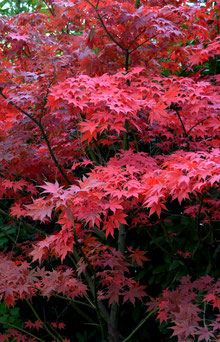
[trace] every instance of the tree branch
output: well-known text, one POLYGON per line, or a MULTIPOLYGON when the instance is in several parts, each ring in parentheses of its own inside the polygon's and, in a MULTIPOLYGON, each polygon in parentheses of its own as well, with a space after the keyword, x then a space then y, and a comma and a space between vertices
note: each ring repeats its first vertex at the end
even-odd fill
POLYGON ((185 128, 184 124, 180 115, 178 111, 176 109, 176 113, 182 126, 184 133, 185 139, 188 135, 185 128))
POLYGON ((189 136, 189 133, 197 126, 205 121, 211 117, 212 116, 208 116, 208 117, 198 122, 189 129, 187 133, 187 136, 189 136))
POLYGON ((133 335, 140 329, 147 320, 154 312, 153 309, 140 323, 131 333, 128 337, 122 340, 122 342, 128 342, 133 335))
MULTIPOLYGON (((21 112, 37 125, 40 130, 44 140, 45 140, 47 146, 52 159, 57 168, 60 172, 67 183, 70 185, 72 184, 68 177, 59 163, 54 154, 47 136, 41 122, 40 122, 25 110, 23 110, 20 106, 16 105, 13 101, 9 100, 9 102, 7 96, 5 96, 0 90, 0 95, 5 99, 13 106, 19 111, 21 112)), ((34 114, 36 114, 35 112, 34 114)))
MULTIPOLYGON (((43 326, 44 328, 50 336, 56 340, 57 338, 49 329, 47 326, 41 319, 37 313, 35 309, 31 303, 27 298, 26 301, 26 302, 30 308, 37 320, 43 323, 43 326)), ((53 329, 60 340, 61 342, 63 339, 63 337, 54 329, 53 329)))
POLYGON ((41 123, 41 119, 43 114, 44 114, 46 110, 45 106, 46 107, 48 95, 49 93, 49 91, 56 77, 56 71, 54 66, 54 73, 52 78, 47 88, 46 95, 44 97, 43 104, 41 109, 41 113, 39 119, 39 123, 41 123))
POLYGON ((129 51, 131 53, 135 51, 137 49, 142 46, 149 41, 157 36, 157 34, 155 35, 150 38, 149 38, 140 44, 136 47, 129 51))
POLYGON ((95 269, 93 267, 87 257, 83 251, 81 246, 78 241, 78 239, 76 235, 75 221, 73 217, 72 216, 74 234, 74 238, 75 240, 76 246, 79 250, 84 260, 88 266, 94 278, 94 285, 93 292, 95 304, 97 316, 99 321, 102 337, 104 338, 105 335, 104 328, 102 321, 102 316, 101 318, 100 310, 98 304, 97 291, 96 286, 97 288, 97 282, 95 269))
POLYGON ((102 26, 109 37, 112 41, 124 51, 127 51, 127 49, 117 41, 107 29, 102 18, 98 12, 97 6, 93 5, 89 0, 86 0, 87 3, 91 5, 91 6, 95 11, 102 26))
POLYGON ((145 32, 146 28, 146 26, 133 40, 129 45, 128 48, 129 50, 131 46, 138 38, 139 37, 145 32))

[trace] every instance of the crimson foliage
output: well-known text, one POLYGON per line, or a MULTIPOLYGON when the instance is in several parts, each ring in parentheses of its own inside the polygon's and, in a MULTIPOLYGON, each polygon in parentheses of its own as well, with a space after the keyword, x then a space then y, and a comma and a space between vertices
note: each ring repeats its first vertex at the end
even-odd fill
POLYGON ((219 218, 218 206, 219 162, 219 112, 220 106, 219 83, 219 55, 220 47, 219 22, 220 1, 194 2, 155 0, 96 0, 48 0, 43 3, 34 2, 33 11, 0 17, 0 120, 1 172, 0 177, 1 213, 0 298, 8 307, 20 304, 23 323, 15 324, 0 314, 0 323, 3 327, 0 341, 69 341, 82 340, 82 329, 74 325, 75 318, 91 325, 84 337, 84 341, 151 341, 158 334, 159 338, 182 341, 217 341, 219 332, 220 286, 216 259, 219 252, 219 239, 217 225, 219 218), (159 310, 157 316, 162 324, 160 333, 152 315, 159 310), (142 333, 143 325, 148 319, 153 323, 154 331, 148 325, 142 333), (28 307, 32 316, 31 320, 22 312, 28 307), (173 331, 172 338, 166 329, 171 323, 173 331), (55 307, 59 312, 55 315, 50 312, 55 307), (66 315, 66 309, 73 317, 66 315), (128 310, 133 313, 128 318, 128 310))

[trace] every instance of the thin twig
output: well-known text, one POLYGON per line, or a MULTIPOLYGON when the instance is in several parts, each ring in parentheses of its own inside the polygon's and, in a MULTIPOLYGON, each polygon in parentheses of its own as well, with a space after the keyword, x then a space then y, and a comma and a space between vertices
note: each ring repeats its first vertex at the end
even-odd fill
POLYGON ((128 337, 122 340, 122 342, 126 342, 130 340, 131 338, 143 325, 154 312, 153 309, 140 323, 131 333, 128 337))
POLYGON ((99 1, 100 0, 97 0, 96 7, 95 5, 96 9, 98 9, 99 1))
POLYGON ((73 302, 71 303, 82 305, 90 308, 95 309, 95 306, 90 304, 87 304, 87 303, 72 299, 73 298, 64 297, 66 296, 58 295, 56 293, 56 297, 62 299, 67 300, 65 301, 73 302))
POLYGON ((140 44, 136 47, 129 51, 131 53, 137 49, 142 46, 149 41, 157 36, 157 34, 155 35, 150 38, 149 38, 140 44))
POLYGON ((171 256, 171 253, 161 246, 160 245, 154 238, 152 235, 149 231, 150 230, 146 230, 147 233, 151 239, 154 244, 162 251, 168 255, 171 256))
POLYGON ((78 239, 76 235, 75 221, 73 215, 72 217, 73 225, 74 237, 76 245, 76 246, 79 250, 84 260, 88 266, 93 275, 94 279, 94 297, 96 309, 96 311, 100 326, 102 337, 104 338, 105 335, 104 328, 102 321, 102 316, 101 318, 100 310, 98 304, 97 289, 96 291, 97 284, 96 273, 93 267, 87 257, 83 251, 81 246, 78 241, 78 239))
POLYGON ((46 109, 46 103, 47 105, 49 91, 56 77, 56 71, 54 66, 54 73, 52 78, 47 88, 46 95, 44 97, 43 104, 41 109, 41 113, 39 118, 39 122, 41 123, 41 119, 43 114, 45 113, 46 109))
POLYGON ((135 41, 146 31, 146 27, 132 40, 133 41, 129 44, 128 49, 130 49, 130 48, 135 41))
MULTIPOLYGON (((56 340, 57 338, 49 329, 46 324, 42 321, 35 309, 31 303, 27 298, 26 301, 26 302, 37 319, 39 321, 43 323, 43 326, 44 328, 50 336, 56 340)), ((63 337, 55 330, 56 335, 58 336, 61 341, 62 341, 63 337)))
POLYGON ((184 132, 184 136, 187 137, 188 136, 188 132, 187 134, 184 124, 180 115, 178 111, 176 111, 176 113, 182 126, 184 132))
POLYGON ((95 323, 95 321, 93 320, 83 311, 73 302, 71 302, 71 306, 75 309, 75 311, 87 320, 88 322, 96 324, 95 323))
POLYGON ((14 240, 13 237, 9 236, 11 235, 6 232, 8 231, 6 231, 0 227, 0 232, 1 232, 10 240, 15 244, 16 244, 15 238, 14 240))
POLYGON ((96 6, 92 4, 89 0, 86 0, 87 3, 91 5, 91 6, 95 11, 101 24, 105 31, 112 41, 124 51, 128 50, 127 49, 117 41, 107 29, 105 24, 102 18, 98 12, 98 10, 96 6))
POLYGON ((205 121, 211 117, 212 116, 208 116, 208 117, 198 122, 189 129, 187 133, 187 136, 189 136, 189 133, 197 126, 205 121))
POLYGON ((24 329, 23 329, 20 327, 8 322, 0 321, 0 324, 6 325, 13 328, 18 330, 32 337, 41 342, 46 342, 46 341, 34 335, 28 331, 24 329))
MULTIPOLYGON (((72 184, 68 177, 59 163, 54 154, 47 136, 45 131, 40 121, 39 121, 29 113, 25 110, 23 110, 20 106, 16 105, 13 101, 9 100, 8 100, 7 96, 5 96, 0 90, 0 95, 5 99, 19 111, 21 112, 37 125, 41 132, 44 140, 45 140, 47 146, 51 157, 58 170, 59 170, 63 177, 70 186, 72 184)), ((36 113, 32 113, 35 114, 36 116, 36 113)))

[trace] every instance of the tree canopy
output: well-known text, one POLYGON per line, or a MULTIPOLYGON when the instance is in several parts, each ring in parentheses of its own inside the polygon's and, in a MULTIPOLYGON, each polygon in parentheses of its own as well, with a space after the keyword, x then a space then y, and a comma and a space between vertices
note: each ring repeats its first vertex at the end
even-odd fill
POLYGON ((0 341, 82 342, 87 341, 108 342, 149 341, 218 341, 220 334, 220 287, 218 261, 220 247, 219 224, 219 196, 220 164, 219 139, 220 79, 219 75, 220 27, 220 1, 114 0, 75 0, 17 1, 11 0, 0 3, 0 156, 0 341))

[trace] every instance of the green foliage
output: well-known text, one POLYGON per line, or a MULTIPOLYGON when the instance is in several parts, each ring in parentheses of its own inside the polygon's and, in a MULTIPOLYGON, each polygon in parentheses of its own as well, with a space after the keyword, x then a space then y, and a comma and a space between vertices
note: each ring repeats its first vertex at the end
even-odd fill
POLYGON ((0 250, 6 248, 9 244, 14 242, 14 238, 16 235, 17 228, 16 225, 5 225, 0 219, 0 250))
POLYGON ((0 15, 4 15, 11 16, 21 13, 33 12, 34 11, 38 8, 39 11, 39 5, 41 9, 41 12, 44 12, 46 9, 47 8, 44 2, 40 2, 37 0, 2 0, 0 3, 0 15))
MULTIPOLYGON (((5 302, 0 302, 0 320, 1 322, 10 323, 20 327, 24 326, 23 325, 20 318, 20 308, 18 307, 17 306, 8 308, 5 302)), ((8 325, 6 324, 2 324, 2 328, 4 329, 8 329, 8 325)))

